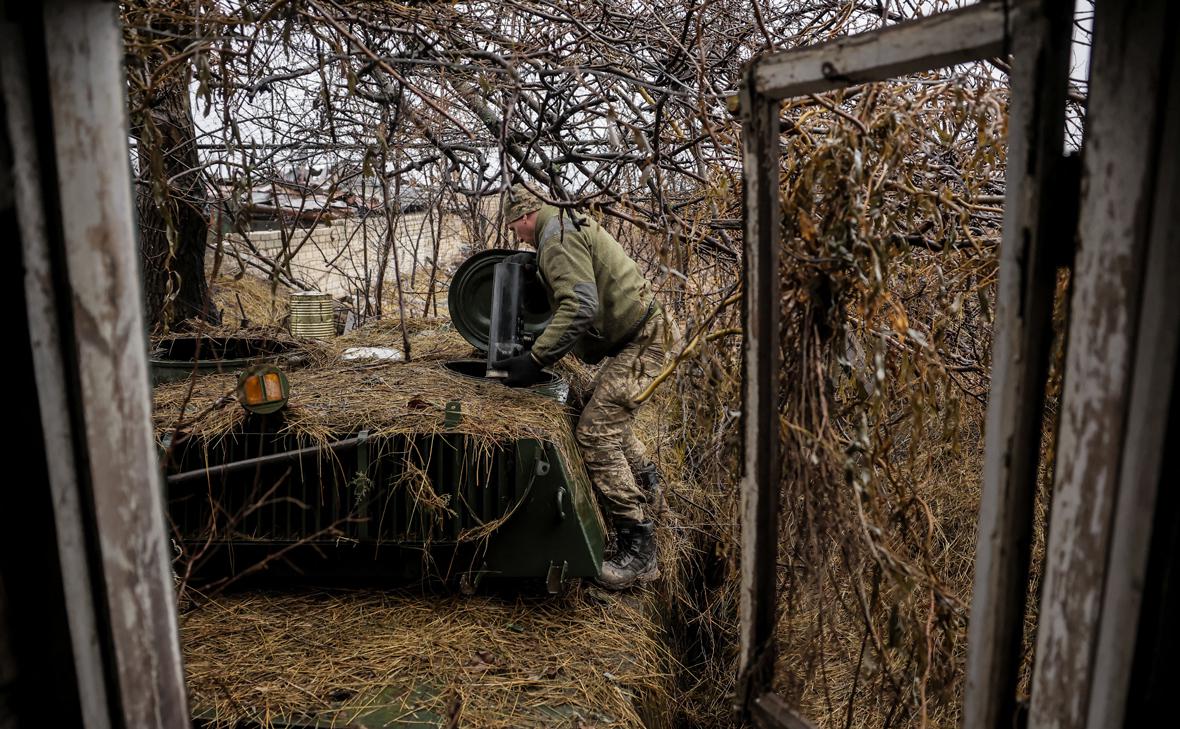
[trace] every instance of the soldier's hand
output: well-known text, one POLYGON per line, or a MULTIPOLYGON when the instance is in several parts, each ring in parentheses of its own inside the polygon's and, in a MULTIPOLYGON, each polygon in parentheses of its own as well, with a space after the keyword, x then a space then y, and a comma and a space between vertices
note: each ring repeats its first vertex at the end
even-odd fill
POLYGON ((535 252, 529 251, 521 251, 505 258, 503 262, 513 263, 522 266, 526 275, 534 275, 537 269, 537 257, 535 252))
POLYGON ((544 380, 543 368, 532 356, 528 351, 520 355, 492 362, 492 367, 506 372, 505 384, 515 387, 525 387, 544 380))

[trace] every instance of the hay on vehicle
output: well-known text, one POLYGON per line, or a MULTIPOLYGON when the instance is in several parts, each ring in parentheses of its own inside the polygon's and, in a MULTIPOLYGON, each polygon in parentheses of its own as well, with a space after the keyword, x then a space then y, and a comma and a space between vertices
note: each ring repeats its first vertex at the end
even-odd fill
POLYGON ((511 727, 668 727, 672 707, 674 661, 664 642, 651 594, 618 596, 579 587, 561 598, 547 599, 444 596, 375 591, 250 593, 219 597, 181 616, 181 634, 189 692, 195 713, 217 728, 249 721, 265 727, 294 718, 334 725, 397 726, 401 722, 446 726, 511 727))
MULTIPOLYGON (((329 366, 314 366, 289 372, 290 397, 279 432, 323 443, 345 434, 368 430, 371 437, 438 433, 444 429, 447 403, 454 401, 462 403, 462 418, 446 431, 496 443, 522 438, 534 438, 558 444, 569 430, 568 414, 560 403, 543 395, 455 374, 438 362, 402 363, 334 363, 329 366)), ((154 394, 154 419, 158 436, 174 430, 189 438, 212 440, 229 434, 246 420, 248 414, 231 400, 237 379, 232 375, 213 375, 157 387, 154 394)))

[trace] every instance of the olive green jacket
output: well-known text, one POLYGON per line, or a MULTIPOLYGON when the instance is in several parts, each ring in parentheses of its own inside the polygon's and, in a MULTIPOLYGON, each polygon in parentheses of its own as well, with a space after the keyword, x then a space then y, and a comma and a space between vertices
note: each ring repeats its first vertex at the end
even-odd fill
POLYGON ((635 263, 616 240, 593 219, 567 209, 561 212, 554 206, 546 205, 540 209, 536 223, 537 254, 539 274, 545 284, 554 312, 553 318, 532 347, 533 358, 546 367, 571 351, 582 360, 593 363, 612 353, 634 335, 654 305, 651 287, 635 263))

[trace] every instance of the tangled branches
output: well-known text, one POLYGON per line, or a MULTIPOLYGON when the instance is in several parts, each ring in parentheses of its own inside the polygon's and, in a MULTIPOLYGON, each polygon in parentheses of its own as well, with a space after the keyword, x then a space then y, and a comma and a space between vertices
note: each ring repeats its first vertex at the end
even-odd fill
POLYGON ((800 111, 784 141, 782 356, 784 480, 783 569, 783 688, 830 725, 952 723, 962 676, 963 640, 969 595, 990 344, 990 310, 1001 216, 993 201, 1003 189, 1005 94, 981 79, 966 83, 922 78, 911 83, 861 88, 838 100, 854 121, 811 107, 800 111))
MULTIPOLYGON (((458 212, 472 241, 497 241, 501 228, 479 201, 522 179, 551 202, 588 206, 643 235, 649 245, 639 253, 660 277, 692 277, 692 257, 734 273, 741 246, 726 199, 740 186, 738 124, 725 103, 737 90, 741 66, 760 50, 798 46, 891 23, 929 11, 925 2, 896 2, 876 8, 829 2, 747 3, 734 0, 582 3, 524 0, 507 2, 415 3, 296 0, 230 3, 219 0, 127 0, 124 4, 125 40, 145 228, 159 229, 164 241, 145 252, 165 278, 149 313, 178 301, 189 303, 166 320, 198 315, 203 290, 181 293, 191 278, 202 276, 203 230, 180 213, 193 212, 215 222, 213 233, 246 232, 252 210, 280 205, 278 192, 261 205, 257 199, 281 186, 291 207, 287 219, 320 223, 317 197, 348 199, 353 212, 398 218, 406 196, 418 196, 428 208, 458 212)), ((390 263, 397 270, 400 259, 391 239, 354 276, 368 307, 380 310, 381 282, 390 263)), ((298 283, 289 263, 302 238, 286 235, 282 254, 248 250, 252 266, 289 285, 298 283)), ((394 270, 395 285, 411 271, 394 270)))

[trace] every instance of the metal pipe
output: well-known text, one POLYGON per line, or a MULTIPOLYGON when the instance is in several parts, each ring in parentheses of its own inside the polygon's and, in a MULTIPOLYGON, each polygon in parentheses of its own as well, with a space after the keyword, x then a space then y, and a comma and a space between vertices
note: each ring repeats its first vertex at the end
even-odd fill
POLYGON ((490 317, 489 340, 486 377, 502 379, 507 377, 507 372, 493 367, 491 363, 518 355, 522 350, 520 343, 520 304, 523 287, 523 266, 505 260, 498 263, 494 267, 492 304, 490 317))
POLYGON ((303 456, 327 450, 339 451, 355 447, 368 440, 368 436, 358 436, 337 441, 323 446, 310 446, 280 453, 270 454, 183 472, 168 476, 166 480, 168 484, 173 484, 214 475, 228 473, 256 466, 262 466, 285 461, 298 459, 303 456))

